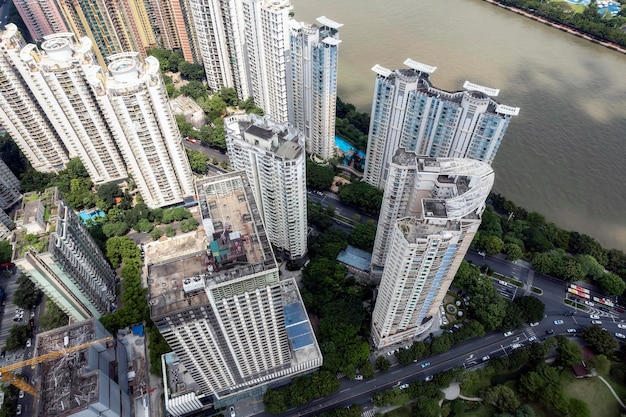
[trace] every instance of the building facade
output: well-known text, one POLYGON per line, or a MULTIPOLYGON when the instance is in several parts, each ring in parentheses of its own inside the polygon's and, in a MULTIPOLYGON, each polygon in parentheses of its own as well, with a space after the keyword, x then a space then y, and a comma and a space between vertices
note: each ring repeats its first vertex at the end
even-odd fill
POLYGON ((105 415, 109 417, 131 417, 132 413, 129 391, 129 370, 128 365, 134 359, 128 355, 126 346, 113 338, 98 320, 92 318, 37 334, 35 344, 39 356, 50 354, 54 356, 41 362, 33 376, 38 382, 38 395, 33 404, 34 408, 31 417, 97 417, 105 415), (55 352, 73 348, 74 352, 55 356, 55 352))
POLYGON ((18 229, 14 233, 12 262, 63 311, 74 320, 79 321, 93 317, 98 318, 109 311, 111 304, 115 299, 115 274, 88 231, 78 217, 64 200, 56 188, 50 188, 40 195, 32 193, 25 195, 21 208, 16 215, 16 225, 18 229))
POLYGON ((102 70, 91 51, 93 43, 86 36, 77 41, 72 33, 60 33, 44 37, 40 47, 33 44, 26 45, 20 52, 21 62, 16 65, 31 93, 41 104, 54 127, 61 137, 70 157, 79 157, 94 183, 98 185, 113 181, 120 182, 127 178, 126 168, 117 148, 115 136, 119 137, 121 132, 115 132, 107 114, 103 113, 97 104, 97 97, 90 84, 90 79, 103 77, 102 70))
POLYGON ((145 203, 152 208, 168 206, 182 202, 184 197, 194 195, 193 178, 189 163, 176 122, 169 105, 169 101, 162 78, 159 72, 159 61, 152 56, 140 61, 136 53, 126 53, 112 56, 108 68, 109 77, 105 78, 95 76, 90 79, 100 110, 110 119, 112 128, 122 133, 116 142, 130 177, 137 187, 145 203))
POLYGON ((246 172, 260 209, 267 233, 270 241, 285 258, 295 260, 303 257, 307 250, 307 223, 306 154, 304 148, 304 137, 298 130, 285 123, 275 123, 270 118, 250 114, 230 117, 225 123, 226 140, 230 161, 234 169, 246 172))
POLYGON ((418 154, 433 157, 471 158, 491 164, 498 150, 512 116, 518 115, 520 109, 500 104, 490 97, 499 95, 499 90, 465 82, 462 91, 450 92, 433 87, 429 78, 436 68, 407 59, 404 63, 410 68, 393 71, 377 65, 371 69, 377 73, 372 106, 366 161, 363 180, 376 187, 384 189, 389 173, 389 165, 396 150, 401 147, 418 154))
POLYGON ((291 20, 290 41, 290 65, 292 88, 291 100, 290 123, 303 133, 306 139, 306 152, 326 160, 334 157, 334 144, 335 130, 337 89, 337 75, 339 35, 338 30, 342 25, 323 16, 317 19, 320 26, 301 23, 291 20))
POLYGON ((0 209, 8 209, 17 203, 22 198, 21 187, 19 180, 8 167, 3 160, 0 159, 0 209))
POLYGON ((156 242, 146 245, 146 261, 149 265, 149 289, 151 317, 196 384, 198 393, 217 408, 235 403, 243 396, 262 392, 264 387, 316 369, 322 364, 322 357, 294 279, 279 280, 278 267, 265 231, 259 208, 244 172, 233 172, 197 181, 197 189, 204 232, 180 236, 169 242, 156 242))
POLYGON ((46 112, 51 109, 42 106, 32 93, 22 74, 26 69, 20 56, 21 50, 27 45, 14 24, 7 24, 5 29, 0 35, 0 121, 35 170, 48 173, 57 172, 65 168, 65 164, 69 161, 68 151, 61 137, 54 127, 46 112))
POLYGON ((421 157, 400 147, 392 159, 390 171, 392 175, 387 182, 377 233, 374 255, 384 268, 372 319, 372 342, 377 349, 411 340, 428 329, 433 323, 445 295, 479 227, 486 200, 494 183, 494 172, 487 163, 465 158, 435 158, 421 157))
POLYGON ((14 0, 13 4, 20 15, 29 33, 32 40, 37 41, 47 35, 62 32, 67 32, 67 27, 57 6, 54 0, 14 0))

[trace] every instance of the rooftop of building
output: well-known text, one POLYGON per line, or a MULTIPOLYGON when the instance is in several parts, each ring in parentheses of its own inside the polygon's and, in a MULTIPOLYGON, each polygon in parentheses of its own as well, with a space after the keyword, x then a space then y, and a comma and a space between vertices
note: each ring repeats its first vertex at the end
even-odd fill
POLYGON ((194 393, 199 390, 199 388, 185 367, 180 361, 178 357, 173 351, 164 355, 165 371, 167 380, 165 382, 166 392, 169 392, 170 398, 175 398, 190 393, 194 393))
POLYGON ((20 208, 16 211, 14 220, 16 228, 13 239, 13 251, 12 260, 21 259, 31 247, 39 253, 43 253, 47 252, 51 234, 56 231, 61 196, 57 188, 48 188, 43 193, 33 192, 25 194, 20 208))
POLYGON ((174 111, 178 111, 183 113, 204 112, 198 103, 191 98, 183 95, 181 95, 171 100, 170 101, 170 105, 174 111))
POLYGON ((266 116, 264 117, 252 114, 245 114, 231 117, 226 121, 227 127, 228 137, 231 138, 244 141, 260 149, 274 152, 278 156, 288 159, 295 159, 304 153, 304 137, 298 130, 288 124, 275 122, 266 116))
POLYGON ((276 268, 276 262, 262 223, 259 211, 248 183, 245 173, 235 172, 199 180, 196 184, 203 229, 160 242, 149 243, 145 248, 146 263, 148 267, 148 284, 152 316, 163 314, 193 305, 206 303, 208 299, 203 290, 208 285, 215 285, 256 273, 276 268))
POLYGON ((425 239, 429 236, 437 234, 444 234, 447 232, 460 232, 461 228, 460 222, 456 221, 449 221, 444 224, 435 224, 429 223, 415 217, 406 217, 398 220, 396 224, 406 239, 409 243, 415 243, 421 239, 425 239))
POLYGON ((365 271, 369 271, 371 262, 372 254, 363 250, 357 248, 349 245, 345 249, 340 251, 336 259, 340 262, 358 269, 365 271))
MULTIPOLYGON (((100 340, 102 341, 44 361, 39 364, 38 371, 34 379, 38 381, 37 388, 39 394, 35 402, 35 411, 34 416, 57 417, 63 417, 73 415, 87 409, 89 405, 99 400, 101 388, 99 382, 98 368, 101 364, 97 357, 97 352, 109 348, 113 348, 115 343, 103 327, 93 319, 75 323, 46 332, 37 334, 35 345, 36 355, 40 356, 68 349, 100 340), (100 345, 97 351, 95 345, 100 345), (90 359, 90 355, 96 356, 90 359)), ((109 369, 109 375, 116 375, 115 369, 109 369)), ((108 366, 115 366, 116 362, 110 362, 108 366)))

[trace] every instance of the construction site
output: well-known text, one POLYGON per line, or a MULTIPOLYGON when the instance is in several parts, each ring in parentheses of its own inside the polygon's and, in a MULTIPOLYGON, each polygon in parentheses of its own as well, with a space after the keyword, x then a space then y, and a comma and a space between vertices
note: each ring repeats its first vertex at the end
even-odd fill
POLYGON ((117 342, 98 321, 92 319, 65 326, 54 330, 38 334, 36 340, 36 350, 39 364, 35 376, 37 397, 34 406, 34 416, 49 417, 62 417, 75 415, 88 416, 99 416, 103 415, 131 417, 130 398, 128 392, 129 378, 127 351, 123 345, 118 347, 117 342))

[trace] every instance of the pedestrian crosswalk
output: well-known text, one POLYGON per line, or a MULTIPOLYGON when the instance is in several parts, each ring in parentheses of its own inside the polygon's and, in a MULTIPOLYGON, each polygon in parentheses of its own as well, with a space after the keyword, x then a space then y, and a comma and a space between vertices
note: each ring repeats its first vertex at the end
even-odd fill
POLYGON ((375 415, 375 411, 372 409, 368 410, 364 410, 362 413, 362 417, 374 417, 375 415))

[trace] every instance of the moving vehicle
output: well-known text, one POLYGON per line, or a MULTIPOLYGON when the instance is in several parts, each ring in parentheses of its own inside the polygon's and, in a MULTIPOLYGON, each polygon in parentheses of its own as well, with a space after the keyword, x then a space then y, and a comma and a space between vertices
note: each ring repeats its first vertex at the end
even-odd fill
POLYGON ((364 376, 363 378, 363 375, 357 374, 354 379, 357 380, 363 380, 364 376))
POLYGON ((490 356, 488 355, 486 355, 482 357, 482 361, 485 362, 483 361, 488 361, 490 358, 490 356))
POLYGON ((399 388, 403 390, 403 389, 407 389, 409 386, 409 384, 405 384, 407 383, 400 385, 399 388))
POLYGON ((24 396, 24 392, 25 391, 21 390, 20 389, 18 397, 21 398, 25 397, 24 396))
POLYGON ((575 330, 577 329, 569 328, 567 330, 568 333, 574 333, 578 332, 575 330))
POLYGON ((554 320, 554 324, 556 325, 560 325, 564 323, 564 321, 562 320, 554 320))
POLYGON ((626 329, 626 324, 620 324, 622 323, 618 324, 617 323, 618 328, 622 329, 626 329))
POLYGON ((624 334, 620 333, 615 333, 615 336, 621 339, 626 339, 626 336, 624 334))
POLYGON ((423 368, 427 368, 426 367, 430 366, 430 362, 425 362, 421 364, 422 369, 423 368))
POLYGON ((17 405, 17 409, 16 413, 17 415, 21 415, 22 409, 22 405, 20 404, 17 405))
POLYGON ((590 323, 598 325, 602 325, 602 321, 598 320, 592 320, 592 322, 590 323))
POLYGON ((236 417, 236 414, 234 406, 230 406, 229 410, 230 412, 230 417, 236 417))
POLYGON ((550 334, 548 335, 554 334, 554 330, 552 329, 548 329, 550 330, 546 330, 546 334, 550 334))
POLYGON ((513 331, 509 331, 504 333, 504 337, 508 337, 513 335, 514 332, 513 331))
POLYGON ((597 315, 590 315, 590 317, 589 315, 590 319, 595 319, 597 320, 601 318, 597 315))
POLYGON ((434 376, 432 375, 430 375, 425 378, 425 382, 429 382, 433 380, 434 376))
POLYGON ((532 327, 535 327, 539 325, 539 322, 532 322, 534 323, 530 323, 531 328, 532 327))

